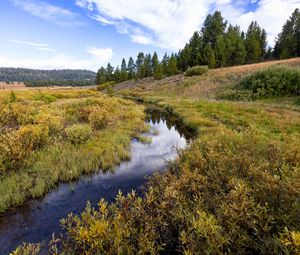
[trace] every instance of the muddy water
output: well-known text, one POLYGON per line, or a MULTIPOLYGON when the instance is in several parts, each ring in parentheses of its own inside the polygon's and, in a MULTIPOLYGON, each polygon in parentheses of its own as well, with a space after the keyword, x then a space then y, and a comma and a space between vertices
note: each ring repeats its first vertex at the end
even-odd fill
POLYGON ((113 202, 115 197, 120 189, 125 194, 133 189, 138 190, 145 181, 145 177, 151 175, 156 171, 163 171, 165 165, 167 160, 173 160, 176 156, 176 148, 184 148, 191 136, 184 127, 169 116, 156 111, 149 111, 147 121, 152 128, 148 135, 152 137, 152 144, 143 144, 134 139, 131 143, 131 157, 130 161, 121 163, 115 170, 104 173, 100 172, 91 176, 84 176, 77 181, 72 183, 64 183, 59 185, 56 190, 52 191, 41 200, 34 200, 30 201, 23 206, 10 211, 5 215, 0 217, 0 254, 7 254, 18 246, 24 242, 39 242, 50 239, 53 232, 60 232, 59 223, 60 219, 66 217, 68 213, 72 212, 77 214, 81 212, 89 200, 93 206, 96 206, 100 199, 105 198, 108 202, 113 202), (153 135, 153 130, 158 130, 158 135, 153 135))

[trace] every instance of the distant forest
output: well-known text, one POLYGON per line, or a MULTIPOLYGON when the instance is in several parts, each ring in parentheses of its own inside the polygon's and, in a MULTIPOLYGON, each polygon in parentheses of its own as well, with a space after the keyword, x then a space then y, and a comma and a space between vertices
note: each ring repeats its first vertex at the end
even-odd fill
POLYGON ((204 65, 210 68, 216 68, 254 63, 276 59, 283 59, 296 57, 300 57, 300 12, 297 8, 282 27, 282 32, 277 36, 274 48, 268 47, 267 34, 265 30, 255 21, 251 22, 246 32, 240 30, 240 26, 234 26, 228 23, 222 16, 221 12, 218 11, 207 16, 201 29, 195 32, 185 47, 178 52, 169 56, 166 53, 160 62, 155 51, 153 55, 140 52, 137 56, 135 61, 131 56, 127 62, 123 57, 121 65, 114 68, 110 63, 105 67, 101 67, 97 73, 96 83, 101 84, 112 81, 116 82, 120 82, 132 79, 138 79, 146 77, 153 77, 156 79, 161 79, 166 76, 169 76, 184 72, 190 67, 204 65))
POLYGON ((62 70, 40 70, 20 68, 6 68, 2 67, 0 70, 0 81, 7 82, 24 82, 25 85, 33 87, 36 86, 81 86, 94 85, 95 83, 96 73, 92 71, 86 70, 68 70, 70 69, 62 70))

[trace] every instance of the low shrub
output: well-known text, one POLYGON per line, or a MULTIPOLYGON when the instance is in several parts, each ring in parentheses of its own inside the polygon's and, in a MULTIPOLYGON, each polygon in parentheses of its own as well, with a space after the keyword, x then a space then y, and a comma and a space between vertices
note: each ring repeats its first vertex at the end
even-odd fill
POLYGON ((97 130, 104 128, 109 124, 110 120, 110 112, 105 109, 106 108, 95 107, 94 108, 90 114, 88 119, 93 128, 97 130))
POLYGON ((185 73, 185 76, 190 76, 201 75, 207 73, 209 69, 208 66, 195 66, 193 67, 189 67, 185 73))
POLYGON ((38 100, 42 101, 46 103, 51 103, 56 101, 58 99, 55 96, 51 95, 44 94, 40 94, 36 96, 34 96, 34 100, 38 100))
POLYGON ((258 97, 264 98, 262 97, 278 96, 276 97, 283 96, 300 95, 300 69, 284 66, 280 66, 278 67, 274 67, 267 69, 258 71, 243 78, 240 83, 240 88, 251 91, 258 97))
POLYGON ((116 83, 115 81, 109 81, 111 82, 102 83, 104 84, 97 85, 97 89, 98 91, 102 91, 108 89, 112 89, 113 87, 116 83))
POLYGON ((217 95, 217 98, 220 99, 234 101, 251 101, 256 99, 256 95, 251 91, 247 90, 242 90, 230 89, 222 92, 217 95))
POLYGON ((65 127, 65 132, 69 141, 74 144, 80 144, 86 142, 91 136, 93 132, 91 127, 87 124, 75 124, 66 128, 65 127))
POLYGON ((12 170, 17 171, 26 164, 26 162, 33 152, 47 144, 48 134, 48 130, 46 126, 38 125, 26 125, 17 130, 12 129, 0 135, 0 173, 7 172, 12 170))

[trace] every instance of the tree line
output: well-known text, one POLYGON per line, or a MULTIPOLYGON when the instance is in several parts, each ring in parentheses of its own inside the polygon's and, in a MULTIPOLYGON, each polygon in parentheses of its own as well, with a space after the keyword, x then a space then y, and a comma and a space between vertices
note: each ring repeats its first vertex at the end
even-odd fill
POLYGON ((240 27, 229 24, 222 16, 221 12, 217 11, 213 14, 209 14, 206 18, 201 30, 195 32, 184 48, 177 53, 169 55, 165 54, 160 62, 156 51, 153 55, 140 52, 137 56, 135 61, 131 56, 128 62, 123 58, 120 66, 114 68, 109 62, 106 68, 102 66, 97 73, 96 80, 96 84, 101 84, 112 81, 121 82, 132 79, 139 79, 147 77, 153 77, 156 79, 160 79, 165 76, 170 76, 185 71, 190 67, 201 65, 206 65, 210 68, 215 68, 254 63, 272 59, 279 59, 290 58, 300 56, 300 14, 299 9, 296 9, 284 25, 281 32, 276 39, 274 49, 268 46, 266 31, 255 21, 251 22, 246 32, 241 31, 240 27))
POLYGON ((16 82, 43 81, 44 83, 52 81, 56 81, 58 83, 64 81, 91 81, 90 83, 94 83, 96 77, 96 73, 92 71, 86 70, 73 70, 69 69, 59 70, 41 70, 21 68, 6 68, 2 67, 4 68, 0 68, 0 81, 7 82, 16 82))

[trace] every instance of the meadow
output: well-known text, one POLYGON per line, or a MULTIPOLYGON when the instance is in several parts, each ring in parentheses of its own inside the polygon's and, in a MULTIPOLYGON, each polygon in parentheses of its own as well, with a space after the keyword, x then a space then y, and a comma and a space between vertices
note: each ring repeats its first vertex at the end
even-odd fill
MULTIPOLYGON (((100 201, 97 208, 92 208, 89 204, 81 215, 70 215, 61 221, 64 234, 60 236, 56 235, 48 246, 50 254, 245 254, 300 254, 300 114, 299 95, 293 94, 249 100, 244 98, 238 100, 220 99, 219 95, 229 89, 235 88, 241 84, 245 76, 254 74, 261 69, 283 64, 299 70, 300 58, 286 61, 274 62, 210 70, 203 75, 187 77, 182 74, 157 81, 150 79, 122 83, 114 86, 114 94, 119 97, 130 98, 149 104, 154 104, 171 113, 179 119, 188 127, 196 131, 197 136, 187 149, 180 151, 177 160, 169 163, 165 173, 155 174, 146 185, 143 196, 138 196, 136 192, 118 195, 114 204, 108 204, 105 200, 100 201)), ((26 251, 37 254, 42 244, 27 244, 16 250, 14 254, 21 254, 26 251)))
POLYGON ((130 157, 129 145, 132 138, 148 128, 144 124, 145 115, 143 107, 127 100, 109 97, 94 90, 77 90, 73 89, 61 90, 44 90, 2 91, 0 97, 0 212, 4 213, 8 209, 23 204, 27 199, 40 197, 56 186, 58 182, 65 182, 73 180, 84 174, 89 174, 100 170, 104 171, 112 168, 117 164, 130 157))

